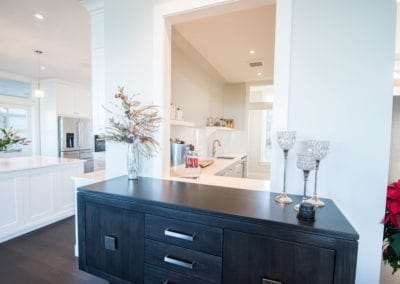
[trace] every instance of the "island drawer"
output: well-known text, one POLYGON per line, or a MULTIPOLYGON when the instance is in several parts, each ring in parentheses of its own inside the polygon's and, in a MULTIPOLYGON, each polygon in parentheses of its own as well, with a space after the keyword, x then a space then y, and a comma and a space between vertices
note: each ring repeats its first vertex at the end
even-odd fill
POLYGON ((145 265, 145 268, 144 273, 145 273, 144 280, 145 278, 144 284, 153 284, 157 283, 164 284, 186 284, 190 283, 191 284, 211 284, 211 282, 208 282, 197 279, 191 278, 178 273, 158 268, 154 267, 150 265, 145 265))
POLYGON ((202 280, 214 283, 221 283, 222 263, 222 258, 172 245, 146 239, 145 242, 145 262, 152 265, 172 271, 184 274, 185 276, 197 278, 202 280))
POLYGON ((222 243, 223 233, 222 229, 214 227, 167 218, 146 214, 145 217, 145 234, 146 238, 155 240, 206 253, 218 256, 222 256, 222 243))

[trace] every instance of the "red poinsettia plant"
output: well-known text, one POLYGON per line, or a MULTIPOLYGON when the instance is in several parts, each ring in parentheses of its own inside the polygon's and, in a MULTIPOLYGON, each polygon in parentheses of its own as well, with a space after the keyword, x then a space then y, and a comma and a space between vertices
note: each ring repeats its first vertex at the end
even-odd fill
POLYGON ((400 267, 400 180, 391 184, 387 188, 387 194, 386 209, 384 221, 384 236, 383 255, 383 259, 385 263, 389 263, 392 268, 394 274, 400 267))

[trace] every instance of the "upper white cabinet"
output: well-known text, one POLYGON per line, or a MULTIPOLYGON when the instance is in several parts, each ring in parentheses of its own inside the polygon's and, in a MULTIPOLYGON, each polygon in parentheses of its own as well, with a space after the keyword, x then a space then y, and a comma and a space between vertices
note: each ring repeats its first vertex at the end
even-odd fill
POLYGON ((74 104, 74 114, 79 115, 77 116, 83 117, 92 118, 92 108, 91 93, 89 89, 81 88, 77 88, 77 92, 75 93, 74 104))
POLYGON ((65 83, 55 82, 55 93, 57 101, 56 106, 58 116, 65 116, 80 117, 91 118, 91 97, 90 90, 82 87, 70 84, 65 83))

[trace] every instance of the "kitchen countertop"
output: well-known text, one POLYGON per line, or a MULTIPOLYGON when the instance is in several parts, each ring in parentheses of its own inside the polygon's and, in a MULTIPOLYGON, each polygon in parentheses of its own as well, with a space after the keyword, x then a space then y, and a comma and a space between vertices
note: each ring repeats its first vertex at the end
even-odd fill
POLYGON ((18 171, 30 170, 31 169, 41 168, 55 166, 84 163, 83 160, 63 158, 56 157, 38 156, 27 156, 24 157, 0 158, 0 174, 18 171))
POLYGON ((200 157, 200 160, 214 159, 214 163, 207 167, 202 169, 199 177, 195 178, 188 178, 176 176, 171 175, 171 176, 165 178, 169 180, 185 182, 189 183, 209 185, 243 189, 249 190, 270 191, 270 180, 263 180, 244 178, 221 176, 215 175, 228 167, 240 161, 242 157, 247 156, 247 153, 231 153, 229 154, 218 155, 220 156, 229 157, 234 157, 234 159, 221 159, 206 157, 200 157))
MULTIPOLYGON (((232 159, 215 159, 213 164, 207 167, 202 169, 200 177, 196 178, 185 178, 173 176, 167 176, 163 178, 173 181, 178 181, 190 183, 235 188, 250 190, 266 191, 270 191, 270 180, 259 180, 255 179, 243 178, 220 176, 216 176, 215 174, 233 164, 239 161, 242 157, 248 155, 244 153, 236 153, 238 154, 220 155, 223 156, 231 156, 236 158, 232 159)), ((81 179, 90 180, 92 183, 102 181, 106 179, 106 171, 95 171, 97 172, 88 173, 72 177, 75 179, 81 179)), ((200 158, 203 159, 211 159, 209 158, 200 158)))
POLYGON ((198 159, 202 160, 212 159, 215 161, 211 165, 205 168, 201 169, 201 175, 214 175, 233 164, 234 164, 241 160, 241 158, 247 156, 247 154, 245 153, 233 153, 235 154, 230 154, 220 155, 218 156, 225 157, 233 157, 233 159, 227 159, 209 158, 205 158, 201 157, 198 159))

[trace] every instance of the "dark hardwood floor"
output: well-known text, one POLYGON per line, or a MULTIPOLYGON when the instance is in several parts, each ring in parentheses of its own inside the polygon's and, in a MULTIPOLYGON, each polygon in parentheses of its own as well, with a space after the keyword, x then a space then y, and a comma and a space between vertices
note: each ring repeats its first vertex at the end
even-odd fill
POLYGON ((79 270, 78 267, 78 259, 74 257, 74 219, 72 217, 46 227, 7 242, 0 244, 0 284, 35 284, 48 283, 67 284, 84 283, 103 284, 108 282, 79 270))

